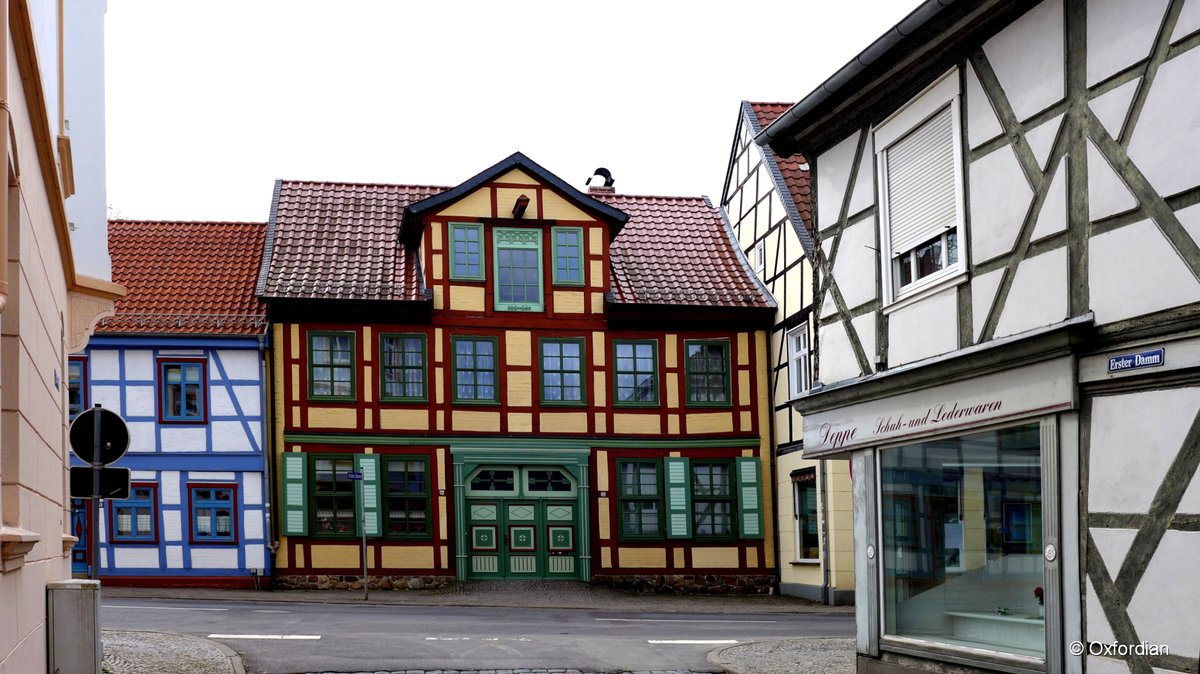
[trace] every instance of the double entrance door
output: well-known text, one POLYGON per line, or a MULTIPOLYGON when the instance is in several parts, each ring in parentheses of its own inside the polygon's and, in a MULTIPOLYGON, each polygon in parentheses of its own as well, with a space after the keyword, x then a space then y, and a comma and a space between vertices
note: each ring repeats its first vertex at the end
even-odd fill
POLYGON ((467 499, 469 561, 469 577, 475 579, 523 578, 576 579, 580 577, 578 558, 578 511, 576 501, 530 498, 467 499))

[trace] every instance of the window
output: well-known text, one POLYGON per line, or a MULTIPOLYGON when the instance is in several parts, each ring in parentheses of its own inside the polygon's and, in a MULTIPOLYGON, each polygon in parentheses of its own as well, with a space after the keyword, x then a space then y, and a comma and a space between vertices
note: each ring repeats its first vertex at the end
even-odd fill
POLYGON ((560 497, 575 494, 575 482, 564 470, 553 468, 527 468, 523 470, 525 481, 525 492, 530 495, 537 494, 547 494, 560 497))
POLYGON ((67 371, 67 382, 68 416, 71 421, 88 406, 86 380, 86 359, 73 357, 68 360, 67 371))
POLYGON ((202 423, 206 421, 206 405, 205 400, 206 386, 205 367, 207 363, 203 360, 164 360, 159 362, 160 392, 160 420, 164 422, 197 422, 202 423))
POLYGON ((727 538, 734 535, 734 501, 729 462, 697 462, 692 462, 692 481, 693 529, 696 537, 727 538))
POLYGON ((686 341, 687 399, 689 405, 700 406, 728 406, 730 402, 729 359, 729 343, 725 341, 686 341))
POLYGON ((422 334, 383 334, 380 338, 380 350, 383 358, 380 365, 381 387, 381 400, 386 401, 409 401, 422 402, 427 400, 426 383, 426 336, 422 334))
POLYGON ((817 482, 815 469, 809 468, 793 472, 792 477, 794 502, 795 536, 795 560, 816 560, 820 558, 820 538, 817 502, 817 482))
POLYGON ((483 254, 483 224, 450 223, 449 227, 450 235, 450 280, 484 280, 485 276, 483 254))
POLYGON ((131 484, 130 499, 111 501, 112 514, 110 523, 111 539, 115 542, 138 542, 157 543, 157 486, 153 484, 131 484))
POLYGON ((542 339, 540 343, 541 365, 541 401, 547 404, 579 404, 584 402, 584 374, 583 367, 584 339, 542 339))
POLYGON ((354 483, 347 474, 355 469, 352 455, 342 457, 318 457, 313 460, 314 476, 313 482, 314 488, 313 495, 315 523, 314 535, 334 537, 338 536, 353 537, 356 533, 356 505, 354 483))
POLYGON ((957 70, 934 85, 876 130, 875 141, 879 170, 882 237, 886 251, 885 283, 891 299, 899 299, 906 294, 964 270, 958 246, 963 218, 961 150, 961 135, 957 70))
POLYGON ((811 376, 809 366, 809 341, 808 326, 806 322, 787 333, 788 363, 788 371, 791 396, 796 397, 811 389, 811 376))
POLYGON ((583 229, 575 227, 552 227, 551 232, 554 262, 553 283, 557 285, 583 285, 583 229))
POLYGON ((760 240, 754 244, 752 251, 752 259, 753 271, 761 278, 765 277, 766 260, 765 241, 760 240))
POLYGON ((402 457, 388 457, 386 461, 386 535, 404 538, 428 538, 431 532, 429 525, 430 513, 429 500, 428 461, 424 458, 402 457))
POLYGON ((497 370, 497 362, 496 358, 497 342, 496 338, 486 337, 452 337, 454 390, 454 401, 469 403, 498 403, 497 370))
POLYGON ((541 239, 541 230, 526 229, 496 228, 493 232, 494 241, 496 278, 495 285, 495 310, 500 311, 526 311, 531 312, 543 310, 541 239))
POLYGON ((217 542, 221 543, 236 542, 237 538, 236 511, 236 490, 235 486, 189 485, 189 491, 192 515, 191 520, 191 537, 193 543, 217 542))
POLYGON ((309 399, 340 400, 351 401, 355 399, 354 388, 354 334, 349 332, 309 332, 309 399))
POLYGON ((882 591, 885 634, 998 651, 1038 658, 1045 657, 1046 636, 1038 593, 1045 583, 1042 547, 1041 429, 1037 423, 880 450, 882 591))
POLYGON ((658 405, 658 384, 657 341, 650 341, 614 341, 615 369, 614 396, 616 405, 658 405))
POLYGON ((662 536, 662 497, 658 461, 619 461, 617 466, 619 483, 618 497, 620 517, 620 531, 622 539, 656 539, 662 536))

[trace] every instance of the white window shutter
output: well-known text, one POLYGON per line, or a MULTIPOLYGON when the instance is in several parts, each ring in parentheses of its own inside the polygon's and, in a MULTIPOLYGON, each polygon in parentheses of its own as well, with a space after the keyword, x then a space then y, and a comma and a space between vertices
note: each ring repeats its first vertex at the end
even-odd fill
POLYGON ((955 226, 957 222, 956 163, 952 107, 949 105, 886 149, 887 214, 892 257, 900 255, 955 226))

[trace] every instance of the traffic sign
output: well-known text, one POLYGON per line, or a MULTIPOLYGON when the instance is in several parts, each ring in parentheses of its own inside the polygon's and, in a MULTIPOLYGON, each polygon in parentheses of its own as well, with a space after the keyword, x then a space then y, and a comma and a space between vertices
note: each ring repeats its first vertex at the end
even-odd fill
POLYGON ((350 480, 362 480, 363 476, 362 472, 352 471, 346 473, 346 478, 350 480))
MULTIPOLYGON (((100 491, 96 496, 100 498, 117 499, 129 499, 131 474, 130 469, 105 467, 100 469, 100 491)), ((70 468, 70 494, 72 498, 91 498, 93 487, 92 467, 74 466, 70 468)))
POLYGON ((129 445, 129 431, 125 422, 118 414, 98 406, 86 410, 79 414, 71 424, 69 432, 70 445, 75 454, 85 463, 92 464, 95 452, 95 440, 94 436, 95 426, 98 420, 100 425, 99 460, 101 464, 113 463, 123 456, 129 445))

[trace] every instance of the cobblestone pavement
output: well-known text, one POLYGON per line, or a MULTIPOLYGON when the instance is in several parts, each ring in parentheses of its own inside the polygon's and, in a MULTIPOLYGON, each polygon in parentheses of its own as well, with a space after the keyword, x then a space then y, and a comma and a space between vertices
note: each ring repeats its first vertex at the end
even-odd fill
POLYGON ((853 674, 855 670, 854 639, 814 638, 796 638, 748 643, 727 647, 711 652, 708 657, 709 661, 734 674, 853 674))
POLYGON ((121 631, 103 630, 102 637, 104 651, 103 666, 105 673, 118 674, 245 674, 239 656, 229 648, 205 639, 184 635, 142 631, 121 631))
MULTIPOLYGON (((607 673, 608 672, 585 672, 581 670, 569 669, 546 669, 536 668, 534 669, 465 670, 410 670, 346 672, 322 672, 310 674, 708 674, 687 670, 644 670, 607 673)), ((722 670, 711 670, 719 673, 722 670)))

